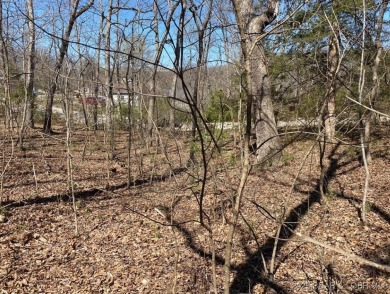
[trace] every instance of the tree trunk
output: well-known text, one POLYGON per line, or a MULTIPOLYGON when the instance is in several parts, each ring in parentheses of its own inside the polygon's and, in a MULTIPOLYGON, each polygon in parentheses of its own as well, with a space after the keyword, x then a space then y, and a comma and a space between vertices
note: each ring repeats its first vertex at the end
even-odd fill
MULTIPOLYGON (((378 19, 378 22, 375 34, 375 45, 376 51, 375 58, 374 62, 372 66, 372 78, 373 86, 370 95, 370 107, 374 108, 376 101, 378 97, 380 85, 380 80, 378 76, 378 70, 381 59, 383 48, 381 41, 381 33, 382 35, 384 16, 387 8, 388 0, 383 0, 382 3, 378 19)), ((375 115, 373 112, 369 112, 366 117, 364 127, 365 127, 364 134, 364 139, 366 159, 369 164, 372 160, 372 156, 370 150, 371 129, 371 125, 374 119, 375 115)))
POLYGON ((65 32, 62 38, 60 50, 59 55, 57 59, 54 71, 54 78, 50 82, 50 84, 47 99, 43 129, 44 133, 52 133, 52 112, 54 97, 57 88, 58 80, 64 59, 68 49, 69 43, 69 39, 74 25, 78 17, 88 10, 93 4, 95 0, 90 0, 89 3, 84 6, 78 11, 78 8, 80 0, 74 0, 73 3, 72 12, 65 32))
MULTIPOLYGON (((322 199, 328 192, 328 185, 327 172, 330 166, 330 160, 329 155, 332 149, 327 146, 327 142, 335 143, 336 127, 336 109, 337 81, 337 77, 339 69, 340 54, 339 49, 339 27, 337 19, 329 23, 330 29, 330 34, 328 48, 327 65, 326 76, 327 74, 326 91, 324 99, 324 103, 321 110, 321 121, 319 126, 320 142, 320 169, 321 169, 319 181, 320 199, 322 199)), ((335 5, 337 1, 334 1, 332 5, 335 5)))
MULTIPOLYGON (((198 53, 197 60, 197 65, 195 71, 195 76, 193 92, 191 97, 191 101, 188 101, 191 109, 192 119, 192 127, 191 132, 193 144, 195 144, 197 140, 196 137, 197 131, 200 138, 201 134, 199 128, 200 127, 198 121, 200 109, 199 101, 201 96, 200 94, 201 86, 201 79, 204 72, 205 65, 207 58, 207 53, 208 47, 205 41, 206 31, 211 18, 212 4, 213 6, 212 0, 208 5, 207 15, 202 22, 201 16, 197 10, 194 6, 190 6, 189 10, 192 12, 195 22, 197 30, 198 53)), ((190 148, 190 157, 189 162, 192 166, 195 162, 195 155, 194 148, 190 148)), ((203 205, 200 205, 201 210, 203 205)))
POLYGON ((9 72, 8 53, 7 43, 4 37, 3 16, 3 4, 0 0, 0 49, 2 65, 3 75, 4 98, 5 116, 5 127, 12 129, 13 125, 12 108, 10 96, 10 85, 9 80, 10 76, 9 72))
POLYGON ((152 136, 153 132, 154 116, 156 99, 154 96, 156 93, 156 79, 158 67, 158 64, 160 57, 159 51, 163 44, 160 45, 159 37, 158 20, 158 10, 157 3, 155 0, 153 3, 154 18, 153 19, 153 28, 155 36, 155 62, 153 68, 152 76, 150 80, 150 91, 152 95, 149 99, 148 104, 147 129, 147 143, 148 149, 152 144, 152 136))
MULTIPOLYGON (((104 15, 102 5, 100 1, 101 13, 101 18, 99 27, 99 31, 97 43, 97 47, 95 59, 96 59, 96 72, 95 81, 94 94, 95 98, 98 98, 99 94, 100 78, 100 55, 101 51, 100 50, 102 37, 103 33, 104 15)), ((95 105, 94 103, 92 113, 93 111, 93 129, 95 132, 98 128, 98 107, 96 103, 95 105)), ((105 102, 108 103, 108 101, 105 102)))
POLYGON ((171 107, 170 106, 169 113, 169 128, 172 133, 174 133, 175 129, 175 101, 177 89, 177 83, 178 77, 176 73, 174 77, 173 76, 172 87, 170 91, 170 96, 174 98, 168 99, 169 103, 171 107))
POLYGON ((26 89, 27 99, 27 113, 26 122, 29 127, 34 127, 34 106, 35 102, 34 91, 34 86, 35 64, 35 38, 34 13, 33 0, 27 0, 27 18, 29 35, 28 54, 27 66, 26 85, 27 91, 26 89))
POLYGON ((27 49, 27 57, 25 61, 25 93, 24 106, 22 115, 22 119, 20 127, 19 132, 18 144, 20 149, 23 149, 24 138, 25 134, 25 130, 27 126, 34 127, 34 116, 33 112, 34 106, 34 81, 35 59, 35 34, 34 17, 33 0, 27 0, 27 13, 28 33, 29 35, 27 49))
POLYGON ((169 125, 172 133, 175 129, 175 113, 176 95, 178 76, 181 71, 180 67, 181 63, 181 58, 182 50, 184 49, 183 44, 184 30, 185 20, 186 6, 183 2, 180 16, 179 23, 179 27, 177 31, 176 37, 175 48, 175 58, 173 66, 174 67, 175 75, 172 85, 170 96, 174 98, 171 99, 169 117, 169 125))
POLYGON ((267 70, 266 60, 262 46, 258 42, 257 37, 262 34, 265 27, 276 18, 278 11, 279 1, 269 1, 267 9, 263 14, 254 17, 255 11, 251 0, 232 0, 241 38, 242 53, 244 57, 248 88, 247 93, 246 125, 244 138, 243 163, 241 170, 241 177, 239 187, 236 194, 233 213, 233 219, 230 225, 226 243, 225 258, 224 293, 230 293, 230 275, 231 259, 233 247, 233 240, 236 226, 241 208, 241 204, 247 179, 251 168, 249 148, 250 142, 252 115, 253 111, 255 115, 255 123, 258 147, 257 154, 257 159, 261 162, 269 158, 279 152, 280 146, 280 142, 277 136, 276 125, 273 110, 270 83, 267 70), (254 109, 252 112, 252 105, 254 109))
POLYGON ((106 103, 106 130, 108 138, 108 155, 109 159, 113 159, 115 150, 115 141, 113 121, 113 70, 111 64, 110 44, 111 36, 111 29, 112 7, 112 0, 110 0, 108 6, 109 8, 107 16, 106 29, 105 50, 106 48, 105 57, 106 81, 107 100, 106 103))
POLYGON ((277 155, 280 151, 280 140, 277 131, 272 100, 271 86, 270 82, 264 50, 261 46, 250 42, 251 47, 254 46, 254 50, 248 59, 250 61, 246 63, 246 70, 251 76, 251 82, 248 86, 253 94, 253 107, 255 123, 255 128, 257 149, 256 154, 258 162, 262 162, 271 158, 272 157, 280 157, 277 155))
POLYGON ((325 98, 325 105, 322 117, 325 129, 325 136, 326 140, 330 142, 334 142, 335 138, 336 128, 336 103, 337 85, 336 85, 338 70, 339 58, 339 30, 337 21, 334 21, 331 25, 331 30, 332 32, 329 40, 328 55, 327 78, 327 88, 325 98))
MULTIPOLYGON (((154 1, 154 7, 153 5, 154 15, 153 23, 155 35, 155 53, 153 70, 150 81, 150 91, 152 95, 156 95, 156 81, 158 66, 159 61, 160 61, 164 46, 170 33, 170 29, 171 23, 174 13, 181 1, 178 1, 170 7, 166 20, 164 21, 165 29, 161 39, 161 41, 159 37, 159 25, 158 20, 159 10, 158 6, 157 1, 154 1)), ((154 123, 155 101, 155 97, 149 97, 148 105, 147 124, 147 145, 150 146, 152 142, 153 128, 154 123)))
POLYGON ((272 158, 272 161, 279 157, 281 145, 277 132, 276 124, 273 107, 270 81, 267 66, 267 59, 261 41, 264 30, 277 16, 279 7, 279 1, 273 0, 268 1, 268 5, 265 11, 261 14, 257 15, 252 1, 248 0, 240 1, 236 0, 232 0, 239 28, 241 39, 242 51, 244 58, 248 84, 247 95, 253 98, 253 111, 255 123, 256 141, 257 146, 256 153, 258 162, 263 162, 272 158))

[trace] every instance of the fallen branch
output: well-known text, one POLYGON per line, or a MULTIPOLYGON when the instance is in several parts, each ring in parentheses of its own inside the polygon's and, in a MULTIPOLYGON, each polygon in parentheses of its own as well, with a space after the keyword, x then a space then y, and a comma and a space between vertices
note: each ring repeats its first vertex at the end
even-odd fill
POLYGON ((347 252, 339 248, 334 247, 314 239, 308 236, 302 234, 298 232, 294 232, 293 230, 290 230, 291 232, 300 238, 304 241, 309 242, 322 247, 341 254, 351 259, 360 263, 368 266, 373 267, 382 271, 389 272, 390 274, 390 267, 386 265, 379 264, 353 254, 347 252))

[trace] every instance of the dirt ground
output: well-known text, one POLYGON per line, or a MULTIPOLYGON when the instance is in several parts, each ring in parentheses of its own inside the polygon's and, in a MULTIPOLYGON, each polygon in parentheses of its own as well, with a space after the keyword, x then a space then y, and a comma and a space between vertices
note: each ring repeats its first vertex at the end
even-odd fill
MULTIPOLYGON (((201 164, 186 170, 190 139, 182 134, 175 137, 165 135, 160 138, 158 149, 154 145, 148 152, 140 139, 133 141, 131 153, 131 184, 127 189, 127 135, 118 131, 116 158, 107 161, 103 134, 79 130, 74 133, 70 150, 73 170, 74 204, 69 189, 69 180, 65 131, 58 128, 56 134, 45 136, 33 129, 26 139, 25 150, 12 149, 11 137, 3 131, 2 150, 2 200, 0 230, 0 293, 208 293, 212 291, 211 241, 208 231, 199 225, 199 199, 202 175, 201 164)), ((360 210, 365 173, 358 159, 359 147, 347 144, 335 144, 330 157, 331 166, 328 171, 329 188, 325 199, 319 199, 318 184, 319 170, 318 145, 307 138, 286 147, 279 166, 264 169, 254 166, 247 182, 240 220, 236 230, 233 247, 231 285, 232 293, 390 293, 390 275, 381 271, 361 264, 343 255, 299 239, 293 232, 299 232, 321 242, 380 264, 390 265, 390 136, 384 136, 373 143, 373 158, 367 207, 367 225, 363 226, 360 219, 360 210), (278 227, 278 219, 283 219, 288 227, 281 230, 275 251, 275 238, 278 227), (267 272, 275 272, 273 279, 267 272)), ((230 201, 237 189, 240 172, 239 149, 228 135, 221 153, 214 152, 207 176, 204 210, 213 230, 217 266, 216 270, 218 286, 222 293, 223 268, 227 233, 232 214, 230 201)))

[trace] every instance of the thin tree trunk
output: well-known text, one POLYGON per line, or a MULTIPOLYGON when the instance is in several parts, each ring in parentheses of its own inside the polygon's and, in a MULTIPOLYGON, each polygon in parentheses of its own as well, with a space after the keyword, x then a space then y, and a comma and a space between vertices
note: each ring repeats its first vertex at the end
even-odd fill
POLYGON ((78 230, 78 225, 77 210, 74 187, 75 188, 74 182, 73 169, 72 142, 72 128, 73 130, 72 123, 72 108, 71 103, 72 105, 71 93, 69 93, 69 79, 71 72, 70 68, 65 78, 64 92, 65 96, 64 99, 65 106, 66 126, 66 139, 67 161, 67 169, 68 185, 68 189, 70 196, 72 200, 73 216, 74 220, 74 233, 76 237, 79 231, 78 230))
POLYGON ((171 91, 171 95, 174 99, 171 99, 170 118, 169 122, 171 131, 174 132, 175 128, 175 108, 176 100, 175 102, 178 77, 179 73, 181 73, 181 69, 178 67, 183 64, 181 62, 183 46, 184 28, 185 17, 186 11, 186 7, 185 3, 182 3, 182 7, 179 20, 179 26, 176 37, 175 50, 175 58, 173 66, 174 66, 175 76, 172 85, 171 91))
POLYGON ((106 29, 105 36, 106 34, 105 45, 105 59, 106 81, 107 100, 106 103, 106 130, 108 138, 108 157, 110 160, 114 158, 115 146, 115 141, 113 121, 113 70, 111 67, 111 56, 110 52, 111 36, 111 29, 112 7, 112 0, 110 0, 108 6, 109 8, 106 20, 106 29))
MULTIPOLYGON (((101 51, 100 50, 103 31, 104 17, 102 5, 102 3, 100 0, 101 15, 101 19, 99 27, 99 31, 97 43, 97 47, 95 59, 96 59, 96 75, 95 79, 94 96, 97 100, 99 96, 100 76, 100 55, 101 51)), ((97 103, 93 105, 93 129, 95 132, 98 128, 98 107, 97 103)), ((108 103, 108 101, 105 102, 108 103)))
MULTIPOLYGON (((135 67, 133 62, 128 57, 127 64, 126 77, 126 81, 127 93, 130 93, 127 103, 127 122, 128 126, 127 131, 128 131, 127 154, 127 190, 131 187, 132 180, 131 173, 131 158, 132 136, 132 106, 134 102, 135 82, 135 67), (130 83, 131 83, 130 88, 128 83, 130 75, 131 74, 130 83), (131 73, 130 72, 130 63, 131 65, 131 73)), ((133 50, 133 46, 129 55, 132 55, 133 50)))
POLYGON ((325 98, 325 102, 326 106, 324 108, 323 118, 322 119, 324 124, 325 130, 325 139, 330 142, 334 142, 335 138, 336 128, 336 99, 337 89, 336 84, 339 65, 340 54, 339 49, 339 27, 337 21, 333 21, 331 24, 331 29, 332 33, 329 39, 328 55, 327 78, 327 88, 325 98))
POLYGON ((134 102, 134 98, 136 78, 135 67, 135 62, 134 58, 129 57, 134 55, 134 44, 135 36, 134 25, 131 28, 131 36, 130 51, 127 57, 127 63, 125 79, 126 79, 126 85, 127 93, 131 94, 128 96, 127 107, 127 129, 128 133, 127 150, 127 189, 130 189, 132 182, 131 156, 132 140, 133 140, 132 135, 133 122, 132 115, 133 106, 134 102), (131 84, 129 86, 129 79, 131 84))
MULTIPOLYGON (((325 13, 325 15, 328 21, 331 33, 329 38, 327 62, 327 69, 326 73, 327 77, 326 91, 324 99, 324 103, 321 108, 319 129, 320 161, 320 169, 321 169, 319 181, 320 195, 321 200, 328 192, 328 180, 326 175, 330 165, 330 159, 328 158, 330 147, 327 147, 328 143, 335 143, 336 127, 336 109, 337 81, 337 76, 339 71, 340 61, 340 31, 338 21, 337 19, 330 21, 325 13)), ((336 4, 337 0, 332 5, 336 4)))
MULTIPOLYGON (((375 44, 376 52, 374 62, 372 66, 372 78, 373 86, 370 95, 370 107, 374 108, 376 101, 378 97, 380 85, 380 81, 378 75, 378 71, 379 65, 381 61, 381 57, 383 52, 383 47, 381 41, 381 33, 382 35, 384 17, 388 4, 388 0, 383 0, 382 3, 378 19, 378 24, 376 29, 375 44)), ((371 129, 371 125, 376 115, 372 112, 369 112, 365 120, 364 129, 364 137, 365 151, 367 163, 369 163, 372 161, 372 157, 370 149, 371 129)))
POLYGON ((0 0, 0 49, 2 65, 3 75, 4 98, 5 116, 5 127, 8 129, 13 129, 13 121, 12 108, 10 96, 10 90, 9 77, 10 79, 9 67, 8 52, 7 43, 4 37, 3 14, 3 5, 2 0, 0 0))
POLYGON ((77 51, 80 67, 79 65, 78 75, 77 86, 78 84, 77 90, 78 88, 78 94, 76 97, 80 99, 82 110, 85 125, 88 130, 89 128, 89 122, 87 112, 87 106, 85 100, 86 99, 81 99, 79 98, 84 98, 86 97, 85 88, 85 77, 84 72, 88 66, 88 62, 83 68, 83 55, 81 50, 80 41, 80 34, 78 26, 76 25, 75 30, 76 28, 76 39, 78 44, 77 45, 77 51))
POLYGON ((158 8, 157 3, 155 0, 153 3, 154 18, 153 19, 153 28, 155 36, 155 62, 153 66, 153 70, 152 75, 150 82, 150 90, 153 96, 149 98, 148 105, 147 128, 147 143, 148 149, 152 144, 153 140, 152 139, 154 119, 155 106, 156 100, 154 96, 156 93, 156 80, 158 67, 160 46, 163 46, 163 44, 160 45, 159 37, 158 20, 158 8))
MULTIPOLYGON (((169 113, 169 128, 172 133, 174 133, 175 129, 175 106, 176 100, 175 102, 176 97, 177 85, 178 77, 176 73, 174 77, 173 76, 172 87, 170 92, 170 96, 174 98, 170 99, 169 100, 169 103, 171 107, 170 106, 169 113)), ((175 68, 177 67, 176 65, 175 68)))
POLYGON ((362 104, 363 106, 363 97, 364 93, 363 93, 365 85, 365 70, 364 66, 365 54, 365 48, 364 48, 366 33, 366 9, 365 0, 362 0, 363 4, 363 18, 362 37, 361 42, 363 45, 361 46, 362 50, 361 53, 360 68, 359 81, 358 85, 359 89, 359 110, 360 132, 360 139, 362 155, 365 173, 365 182, 363 190, 362 204, 361 209, 361 219, 364 225, 366 222, 366 202, 368 194, 370 174, 367 159, 366 150, 366 146, 364 141, 364 137, 365 133, 364 132, 363 109, 362 104))
MULTIPOLYGON (((192 96, 192 101, 189 102, 191 108, 192 116, 192 127, 191 132, 193 144, 195 144, 197 140, 196 139, 197 128, 199 128, 198 119, 199 100, 200 96, 200 91, 201 77, 204 72, 202 70, 206 61, 208 52, 207 53, 208 46, 205 46, 205 36, 208 25, 210 21, 213 2, 210 1, 208 10, 207 15, 202 23, 199 15, 193 5, 189 9, 192 13, 194 18, 197 29, 198 37, 197 35, 198 49, 197 64, 195 72, 195 78, 193 91, 192 96)), ((194 148, 190 148, 190 163, 192 166, 195 162, 195 153, 194 148)))
MULTIPOLYGON (((244 138, 242 154, 243 158, 243 162, 241 170, 240 182, 235 199, 233 214, 233 220, 231 221, 226 242, 225 254, 225 258, 224 289, 225 294, 230 294, 230 285, 231 263, 231 257, 233 249, 233 241, 235 230, 238 220, 239 215, 241 208, 241 204, 247 179, 250 172, 251 167, 250 162, 250 143, 251 129, 253 97, 249 91, 247 98, 246 119, 246 123, 245 132, 243 138, 244 138)), ((250 83, 251 81, 251 75, 247 75, 247 82, 250 83)), ((247 58, 246 63, 248 63, 251 61, 247 58)), ((245 65, 249 67, 251 65, 247 64, 245 65)))
POLYGON ((27 90, 26 92, 28 105, 27 103, 27 114, 26 121, 28 126, 32 128, 34 127, 34 111, 35 105, 34 88, 35 66, 35 41, 36 37, 35 34, 35 30, 34 19, 35 21, 33 0, 27 0, 27 18, 29 35, 28 54, 27 66, 26 81, 26 86, 27 90))

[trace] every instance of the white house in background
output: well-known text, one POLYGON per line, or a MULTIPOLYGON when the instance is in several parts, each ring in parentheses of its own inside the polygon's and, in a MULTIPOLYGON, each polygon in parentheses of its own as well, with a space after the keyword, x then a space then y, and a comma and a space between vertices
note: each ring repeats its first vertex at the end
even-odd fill
MULTIPOLYGON (((114 91, 113 95, 113 99, 114 103, 128 104, 128 100, 132 98, 130 93, 122 91, 120 92, 119 93, 114 91)), ((134 95, 133 99, 131 102, 131 104, 135 106, 139 106, 140 104, 140 98, 138 94, 134 95)))

